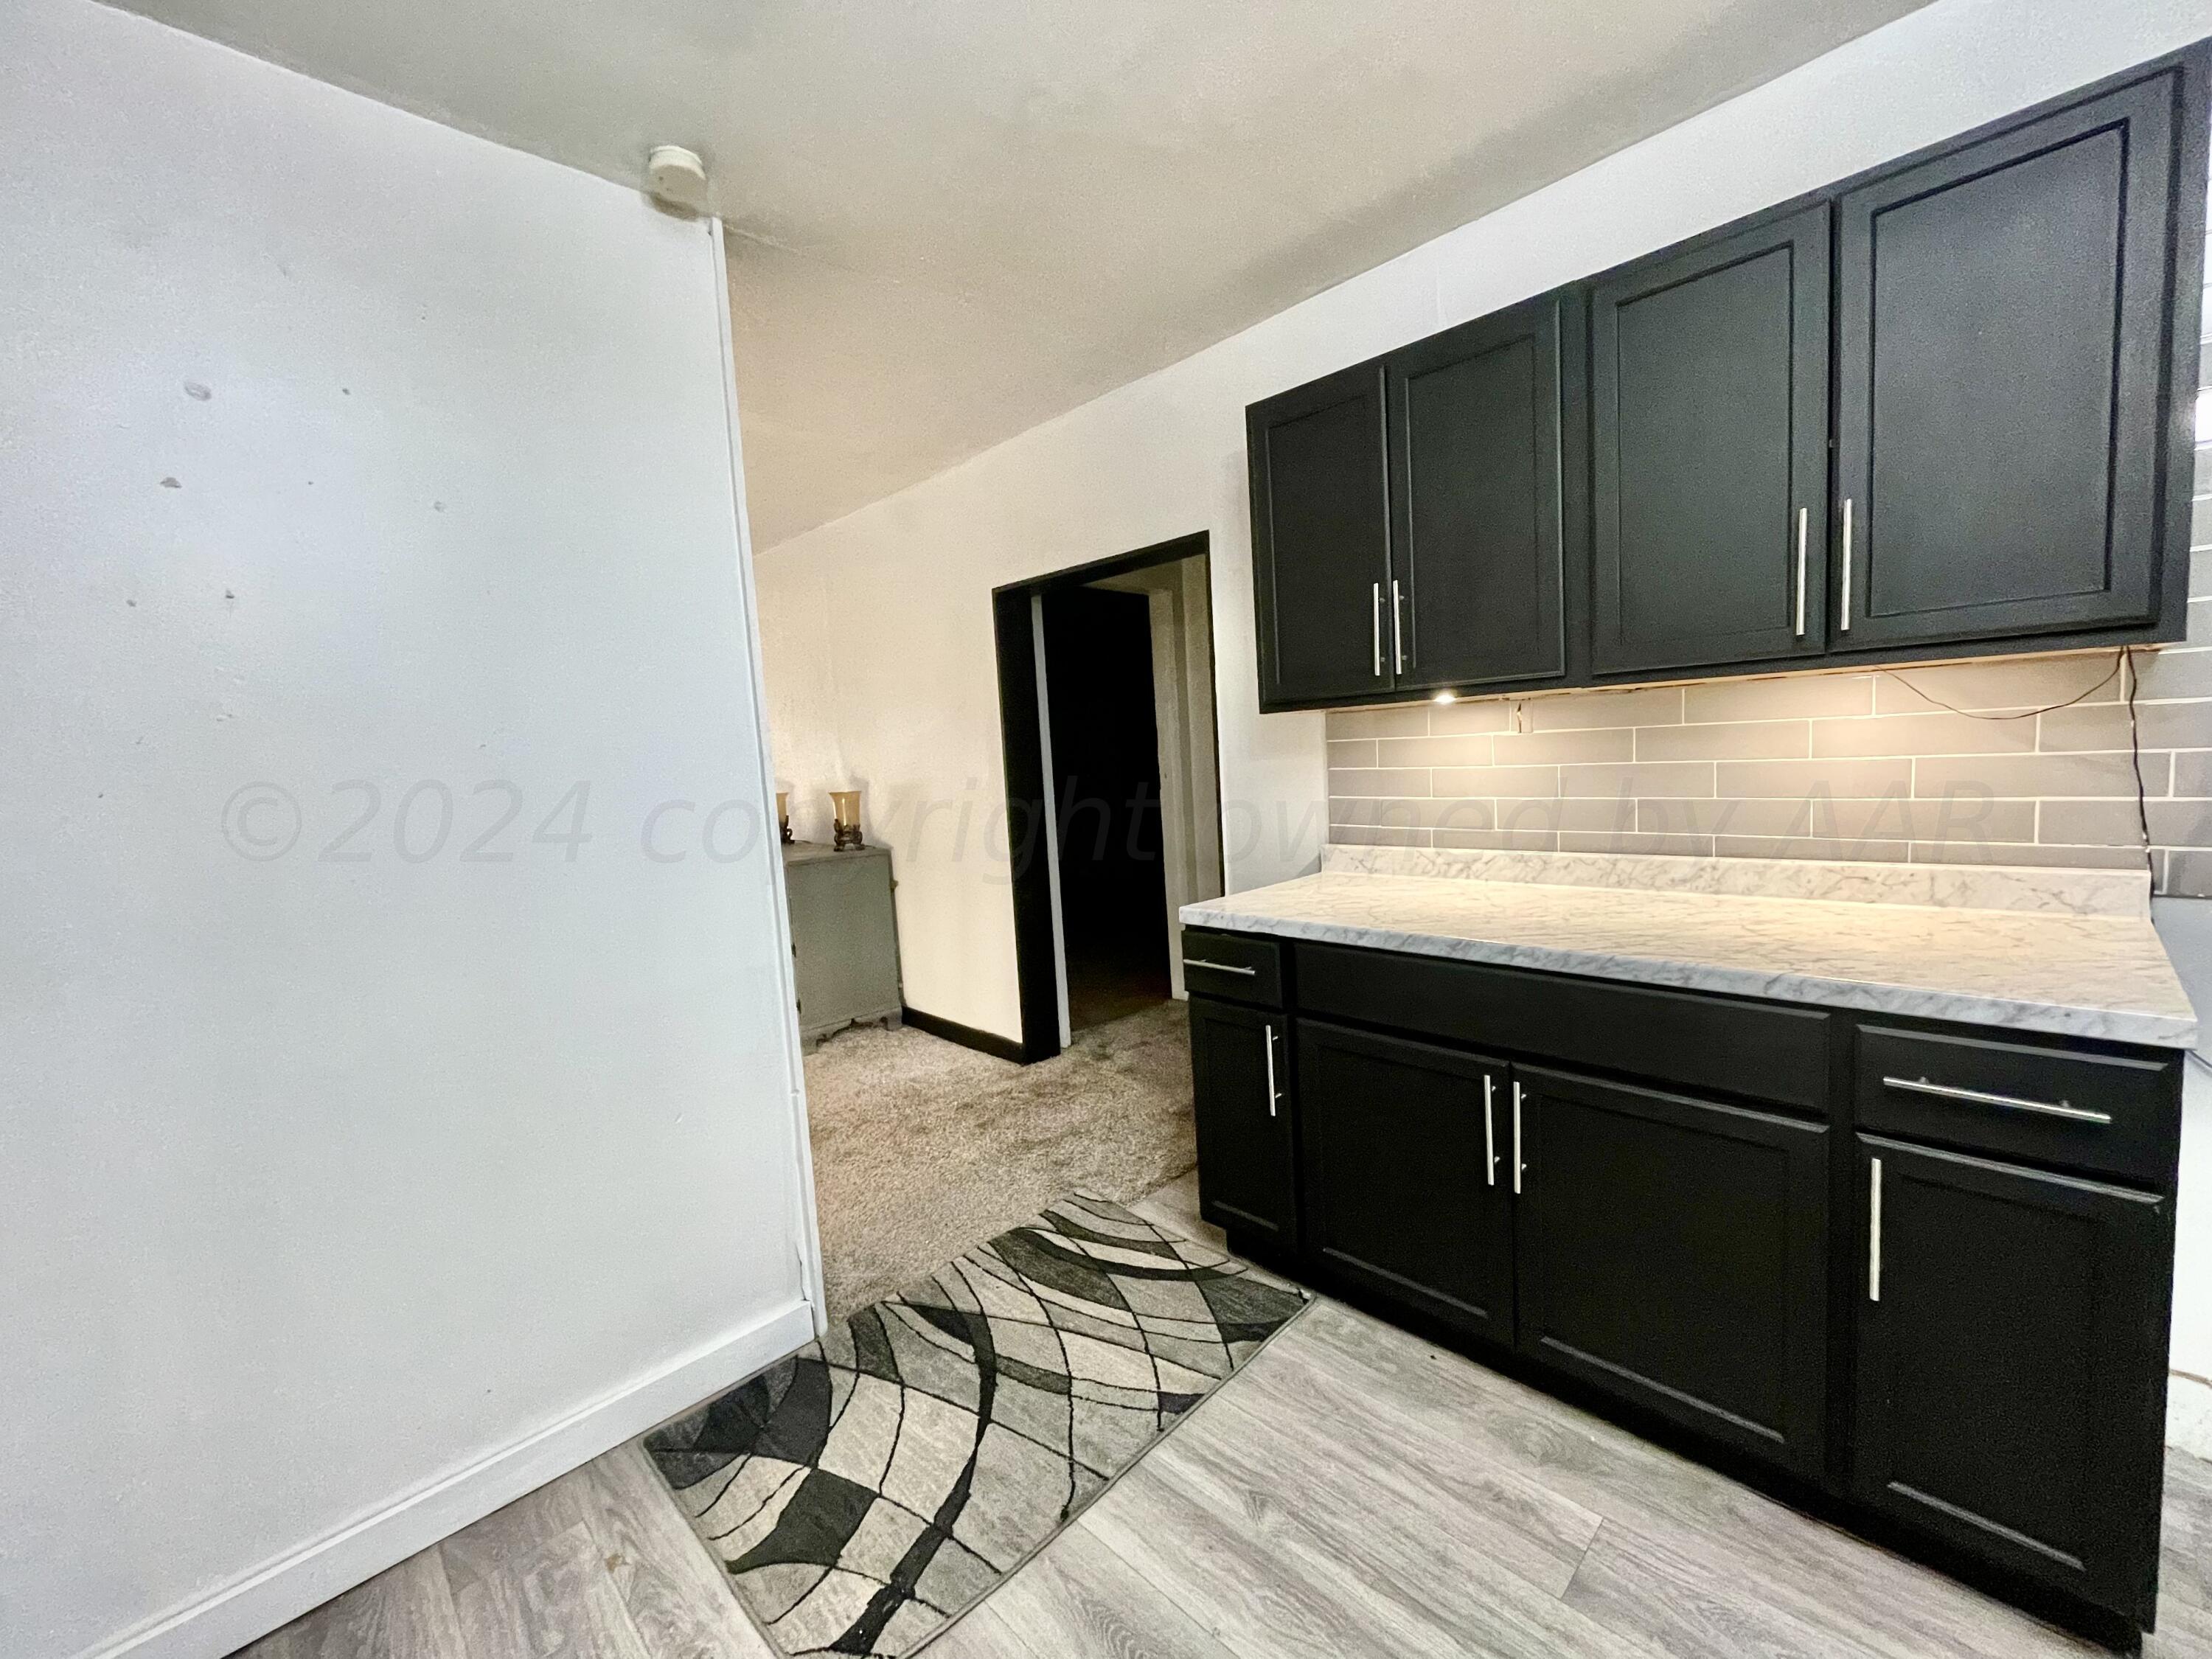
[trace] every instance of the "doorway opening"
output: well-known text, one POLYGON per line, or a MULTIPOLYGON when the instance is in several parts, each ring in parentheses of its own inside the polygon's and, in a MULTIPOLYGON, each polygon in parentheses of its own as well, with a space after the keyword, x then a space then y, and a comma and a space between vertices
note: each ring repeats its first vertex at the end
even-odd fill
POLYGON ((1224 890, 1207 540, 1203 533, 994 592, 1024 1060, 1048 1058, 1080 1031, 1182 995, 1179 909, 1224 890))

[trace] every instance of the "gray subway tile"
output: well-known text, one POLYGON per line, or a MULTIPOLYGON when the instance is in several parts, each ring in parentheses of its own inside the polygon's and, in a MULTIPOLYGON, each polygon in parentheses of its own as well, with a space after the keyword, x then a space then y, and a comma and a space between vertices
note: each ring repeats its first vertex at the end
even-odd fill
POLYGON ((1504 700, 1464 701, 1447 705, 1431 704, 1429 714, 1429 732, 1433 735, 1494 733, 1506 729, 1511 718, 1512 703, 1504 700))
POLYGON ((2142 868, 2144 858, 2140 850, 2108 848, 1957 842, 1914 843, 1911 860, 1915 863, 2016 865, 2042 866, 2087 866, 2113 868, 2142 868))
POLYGON ((1895 714, 1864 719, 1814 720, 1811 728, 1811 753, 1820 758, 1903 757, 2033 751, 2037 743, 2038 724, 2034 718, 1984 718, 1941 712, 1920 714, 1895 714))
POLYGON ((1327 761, 1330 769, 1372 769, 1378 765, 1376 743, 1371 739, 1340 739, 1332 737, 1326 743, 1327 761))
POLYGON ((1377 741, 1377 764, 1383 768, 1461 768, 1486 766, 1492 763, 1493 738, 1486 736, 1457 735, 1412 738, 1385 738, 1377 741))
POLYGON ((1716 838, 1715 851, 1718 857, 1779 858, 1830 860, 1909 861, 1911 848, 1910 842, 1886 841, 1860 842, 1810 838, 1741 836, 1722 836, 1716 838))
POLYGON ((1549 766, 1495 767, 1443 769, 1434 775, 1433 793, 1451 797, 1547 797, 1559 794, 1559 768, 1549 766))
POLYGON ((1807 798, 1810 797, 1861 798, 1911 793, 1912 761, 1891 758, 1854 758, 1798 761, 1722 762, 1717 766, 1716 793, 1722 796, 1807 798))
POLYGON ((2212 650, 2169 647, 2158 651, 2139 653, 2136 659, 2140 677, 2138 701, 2153 702, 2164 700, 2212 697, 2212 650))
POLYGON ((1696 830, 1742 837, 1816 838, 1846 843, 1953 840, 2028 842, 2035 837, 2035 802, 1980 799, 1948 802, 1892 796, 1870 799, 1817 796, 1796 799, 1725 799, 1711 801, 1639 802, 1639 830, 1696 830))
POLYGON ((1430 705, 1425 702, 1388 709, 1329 711, 1325 717, 1326 732, 1330 738, 1344 738, 1425 736, 1430 731, 1430 705))
POLYGON ((1691 685, 1686 688, 1685 719, 1691 722, 1724 722, 1863 715, 1873 713, 1873 678, 1865 674, 1807 674, 1691 685))
POLYGON ((2059 846, 2141 846, 2142 827, 2134 799, 2053 799, 2040 803, 2038 840, 2045 844, 2059 846))
POLYGON ((1630 728, 1571 728, 1563 730, 1501 734, 1492 739, 1497 764, 1545 764, 1626 761, 1632 759, 1638 734, 1630 728))
POLYGON ((1723 722, 1644 727, 1637 731, 1635 757, 1638 761, 1741 760, 1771 758, 1804 758, 1809 755, 1809 723, 1802 719, 1742 722, 1723 722))
POLYGON ((1712 796, 1715 793, 1713 763, 1706 762, 1571 765, 1562 767, 1560 793, 1578 797, 1658 796, 1712 796))
POLYGON ((1432 793, 1431 773, 1424 769, 1330 769, 1328 785, 1330 796, 1379 798, 1426 797, 1432 793))
POLYGON ((1555 832, 1537 830, 1501 831, 1465 831, 1437 830, 1433 843, 1437 848, 1532 851, 1558 851, 1559 839, 1555 832))
POLYGON ((1528 699, 1525 705, 1526 729, 1539 732, 1575 728, 1633 726, 1678 723, 1682 716, 1684 692, 1680 687, 1668 686, 1624 690, 1586 690, 1528 699))
POLYGON ((2173 756, 2170 793, 2175 797, 2195 798, 2212 798, 2212 750, 2179 752, 2173 756))
POLYGON ((1713 837, 1699 835, 1673 835, 1619 831, 1589 832, 1565 831, 1559 837, 1560 850, 1620 854, 1653 854, 1711 857, 1714 852, 1713 837))
POLYGON ((2177 848, 2166 854, 2164 891, 2173 896, 2212 897, 2212 851, 2177 848))
MULTIPOLYGON (((2077 753, 1929 758, 1917 763, 1913 793, 1923 798, 1980 793, 1999 798, 2102 797, 2134 795, 2136 786, 2129 756, 2124 753, 2077 753)), ((2164 759, 2157 760, 2158 793, 2164 793, 2164 759)))
POLYGON ((2131 747, 2130 736, 2135 722, 2124 704, 2083 705, 2052 711, 2039 717, 2039 747, 2045 752, 2054 753, 2127 750, 2131 747))

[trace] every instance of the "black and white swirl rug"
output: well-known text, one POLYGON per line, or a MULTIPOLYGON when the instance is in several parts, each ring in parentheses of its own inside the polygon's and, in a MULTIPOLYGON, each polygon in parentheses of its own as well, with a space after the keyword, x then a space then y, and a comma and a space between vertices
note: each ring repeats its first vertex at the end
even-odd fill
POLYGON ((954 1261, 918 1286, 863 1310, 820 1342, 647 1437, 646 1448, 755 1619, 785 1655, 908 1655, 1041 1547, 1156 1440, 1304 1307, 1306 1293, 1258 1269, 1172 1234, 1115 1203, 1079 1194, 954 1261))

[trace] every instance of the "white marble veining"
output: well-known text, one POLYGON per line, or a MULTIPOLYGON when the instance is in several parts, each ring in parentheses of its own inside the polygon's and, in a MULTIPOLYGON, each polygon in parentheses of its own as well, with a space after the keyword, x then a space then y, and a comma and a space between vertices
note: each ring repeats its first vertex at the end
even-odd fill
MULTIPOLYGON (((1183 907, 1184 923, 1686 988, 2165 1047, 2191 1046, 2197 1018, 2147 915, 1863 899, 1875 886, 1853 884, 1845 897, 1777 896, 1695 890, 1696 874, 1683 871, 1673 889, 1632 881, 1480 879, 1444 873, 1438 861, 1501 856, 1403 849, 1334 848, 1322 873, 1183 907), (1439 872, 1413 875, 1347 866, 1386 850, 1393 858, 1423 860, 1439 872)), ((1643 865, 1707 862, 1644 858, 1622 861, 1643 865)), ((1547 863, 1563 855, 1514 855, 1547 863)))
POLYGON ((1771 860, 1556 852, 1442 849, 1331 845, 1324 848, 1322 871, 1734 896, 2093 915, 2149 916, 2150 882, 2148 871, 2100 868, 1918 865, 1869 860, 1771 860))

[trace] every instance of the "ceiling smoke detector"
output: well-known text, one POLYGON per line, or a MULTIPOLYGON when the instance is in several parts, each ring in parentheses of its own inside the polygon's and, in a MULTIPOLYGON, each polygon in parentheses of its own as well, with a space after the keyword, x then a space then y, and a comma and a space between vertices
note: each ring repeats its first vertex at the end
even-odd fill
POLYGON ((646 188, 649 195, 666 207, 690 214, 704 214, 708 208, 708 180, 703 161, 696 152, 678 146, 664 145, 653 148, 647 159, 646 188))

